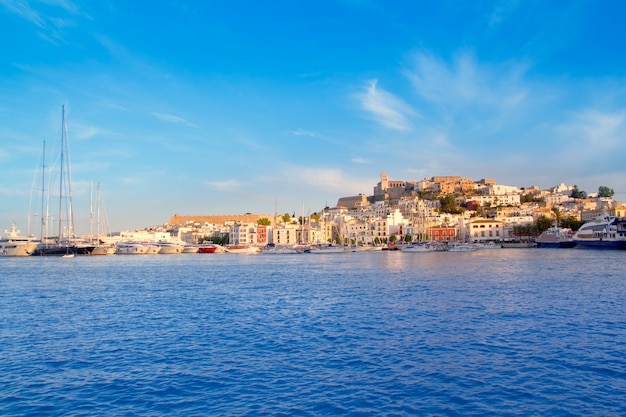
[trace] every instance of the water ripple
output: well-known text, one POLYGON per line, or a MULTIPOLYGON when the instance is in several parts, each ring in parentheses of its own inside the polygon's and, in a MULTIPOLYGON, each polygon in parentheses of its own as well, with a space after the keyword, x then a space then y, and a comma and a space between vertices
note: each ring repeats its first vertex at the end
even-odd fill
POLYGON ((123 415, 391 415, 515 416, 526 415, 626 415, 626 283, 623 279, 622 254, 587 251, 502 250, 463 254, 429 254, 375 253, 328 257, 298 256, 182 256, 76 258, 70 263, 55 259, 0 259, 0 387, 0 415, 66 416, 123 415))

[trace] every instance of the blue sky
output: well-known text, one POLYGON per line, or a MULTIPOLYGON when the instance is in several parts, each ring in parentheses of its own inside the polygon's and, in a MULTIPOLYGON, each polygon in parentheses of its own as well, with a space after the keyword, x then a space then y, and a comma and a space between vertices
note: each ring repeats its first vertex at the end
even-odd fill
POLYGON ((51 150, 60 142, 61 106, 65 104, 71 153, 73 196, 78 233, 88 232, 90 184, 99 181, 112 229, 121 230, 165 223, 172 214, 273 213, 276 203, 279 212, 315 212, 343 196, 370 193, 384 171, 395 180, 416 180, 440 174, 495 179, 498 184, 547 187, 565 183, 593 193, 603 184, 616 190, 616 199, 626 200, 626 103, 625 4, 620 1, 371 1, 367 0, 275 1, 157 1, 153 2, 45 0, 0 0, 0 228, 8 228, 13 219, 25 233, 36 171, 41 161, 43 140, 51 150))

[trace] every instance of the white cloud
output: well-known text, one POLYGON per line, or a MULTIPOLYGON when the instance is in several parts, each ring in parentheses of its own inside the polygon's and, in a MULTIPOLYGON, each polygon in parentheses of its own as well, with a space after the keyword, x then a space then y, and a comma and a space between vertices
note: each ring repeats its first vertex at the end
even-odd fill
POLYGON ((173 123, 184 124, 190 127, 197 128, 198 126, 192 123, 181 117, 173 115, 153 112, 151 114, 163 121, 169 122, 173 123))
POLYGON ((368 164, 369 162, 368 160, 363 158, 357 157, 353 158, 350 160, 354 163, 361 164, 368 164))
POLYGON ((412 68, 405 73, 418 94, 428 101, 446 107, 448 110, 464 106, 473 106, 478 105, 504 109, 514 107, 522 103, 527 95, 527 87, 522 85, 523 76, 527 68, 526 64, 513 62, 495 66, 479 65, 471 54, 467 52, 462 52, 456 55, 450 64, 441 59, 423 52, 419 52, 413 55, 412 68))
POLYGON ((315 133, 310 131, 308 131, 301 129, 297 129, 289 133, 295 136, 302 136, 315 137, 319 136, 315 133))
POLYGON ((4 6, 8 11, 26 20, 41 29, 40 36, 50 42, 55 43, 64 37, 63 28, 75 25, 71 19, 67 19, 65 16, 61 17, 64 13, 68 13, 74 16, 77 16, 82 14, 77 4, 69 0, 42 0, 41 3, 58 7, 54 12, 46 13, 42 13, 33 7, 31 7, 32 3, 25 0, 0 0, 0 5, 4 6))
POLYGON ((297 183, 303 184, 322 191, 342 195, 356 194, 369 191, 372 187, 372 179, 359 177, 351 178, 346 176, 340 169, 330 168, 298 167, 291 167, 288 169, 290 181, 297 183))
POLYGON ((239 181, 235 179, 230 179, 232 180, 220 181, 206 182, 207 185, 211 188, 220 191, 225 191, 232 190, 238 188, 240 188, 243 184, 239 181))
POLYGON ((555 130, 566 140, 571 143, 573 142, 577 143, 576 152, 579 156, 590 155, 596 155, 612 151, 624 146, 623 138, 626 134, 626 111, 621 111, 605 113, 595 109, 586 109, 586 110, 573 114, 571 119, 568 123, 557 126, 555 130))
POLYGON ((0 0, 0 4, 4 6, 8 11, 17 15, 32 23, 41 28, 45 28, 46 26, 45 20, 38 12, 31 8, 28 2, 23 0, 0 0))
POLYGON ((411 128, 409 117, 416 115, 416 112, 407 104, 392 94, 377 86, 379 80, 371 80, 365 91, 358 96, 364 109, 368 111, 377 122, 391 129, 405 131, 411 128))

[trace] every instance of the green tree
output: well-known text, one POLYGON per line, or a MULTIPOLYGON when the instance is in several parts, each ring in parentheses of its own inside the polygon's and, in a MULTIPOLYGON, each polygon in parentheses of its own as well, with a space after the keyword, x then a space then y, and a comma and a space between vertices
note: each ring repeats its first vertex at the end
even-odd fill
POLYGON ((282 222, 286 223, 290 223, 292 218, 290 214, 286 213, 281 216, 281 218, 282 222))
POLYGON ((613 189, 610 188, 605 186, 600 186, 598 190, 598 196, 601 197, 606 197, 611 198, 613 197, 615 193, 613 189))
POLYGON ((554 215, 556 225, 558 228, 561 224, 562 217, 562 213, 558 207, 554 207, 551 209, 554 215))
POLYGON ((537 219, 534 224, 533 230, 536 234, 540 234, 551 227, 552 225, 552 220, 543 214, 542 216, 537 219))
POLYGON ((562 227, 569 228, 574 231, 577 231, 583 223, 583 222, 578 219, 577 217, 573 216, 569 216, 569 217, 562 219, 562 227))
POLYGON ((406 243, 410 243, 412 240, 412 236, 410 234, 406 234, 404 238, 404 240, 406 243))
POLYGON ((464 212, 464 209, 459 206, 456 202, 454 195, 449 194, 439 199, 440 205, 439 213, 444 213, 459 214, 464 212))
POLYGON ((396 242, 397 238, 395 235, 391 235, 393 236, 390 236, 389 241, 392 243, 396 242))
POLYGON ((572 193, 571 191, 570 197, 577 199, 583 199, 587 198, 587 193, 584 191, 579 190, 577 185, 574 185, 573 188, 572 193))
POLYGON ((259 219, 258 218, 257 224, 259 225, 270 226, 271 224, 270 220, 268 218, 264 217, 259 219))
POLYGON ((310 215, 310 220, 313 222, 319 222, 321 215, 317 213, 314 213, 310 215))

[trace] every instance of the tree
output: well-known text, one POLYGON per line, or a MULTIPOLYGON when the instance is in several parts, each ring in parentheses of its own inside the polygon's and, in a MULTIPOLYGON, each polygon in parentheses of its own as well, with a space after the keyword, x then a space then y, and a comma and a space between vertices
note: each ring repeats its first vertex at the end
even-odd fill
POLYGON ((570 196, 571 197, 575 199, 583 199, 587 198, 587 193, 584 191, 579 190, 577 185, 574 185, 571 193, 570 196))
POLYGON ((613 197, 615 193, 613 189, 610 188, 605 186, 600 186, 598 190, 598 196, 601 197, 606 197, 611 198, 613 197))
POLYGON ((271 223, 269 219, 265 217, 258 219, 257 223, 258 225, 269 226, 271 225, 271 223))
POLYGON ((464 212, 464 209, 459 206, 456 202, 454 195, 449 194, 439 199, 440 205, 440 210, 439 208, 440 213, 444 213, 459 214, 464 212))
POLYGON ((538 218, 535 222, 533 226, 534 231, 538 234, 540 234, 548 229, 552 226, 552 220, 543 214, 542 216, 538 218))
POLYGON ((562 218, 562 213, 558 207, 553 207, 552 210, 553 213, 555 218, 556 225, 557 227, 560 226, 562 218))
POLYGON ((404 239, 406 243, 410 243, 412 240, 412 236, 410 234, 406 234, 404 238, 404 239))
POLYGON ((395 235, 391 235, 393 236, 390 236, 389 241, 392 243, 396 242, 397 238, 395 235))
POLYGON ((281 220, 285 223, 290 223, 292 218, 288 213, 286 213, 281 216, 281 220))
POLYGON ((578 219, 577 217, 573 216, 570 215, 569 217, 562 219, 562 227, 569 228, 574 231, 577 231, 583 223, 583 222, 578 219))

